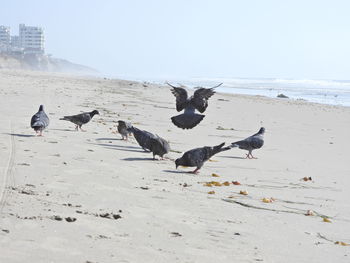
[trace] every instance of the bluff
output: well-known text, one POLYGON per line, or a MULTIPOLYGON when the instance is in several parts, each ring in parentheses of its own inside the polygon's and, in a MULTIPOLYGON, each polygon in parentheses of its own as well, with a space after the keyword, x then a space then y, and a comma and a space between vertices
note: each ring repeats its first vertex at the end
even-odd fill
POLYGON ((100 73, 93 68, 71 62, 67 60, 53 57, 45 55, 29 54, 0 54, 0 69, 15 69, 34 70, 52 72, 58 72, 78 74, 87 75, 96 75, 100 73))

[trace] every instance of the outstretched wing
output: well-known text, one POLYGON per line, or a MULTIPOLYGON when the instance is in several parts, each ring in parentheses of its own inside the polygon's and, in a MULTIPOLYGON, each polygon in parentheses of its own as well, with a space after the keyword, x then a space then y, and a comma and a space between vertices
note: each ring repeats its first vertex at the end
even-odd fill
POLYGON ((192 101, 195 108, 202 113, 205 111, 208 105, 208 99, 215 93, 214 88, 198 88, 194 93, 192 101))
POLYGON ((176 87, 168 83, 167 84, 172 87, 171 91, 174 95, 176 98, 176 107, 177 111, 181 111, 182 110, 186 107, 188 95, 186 90, 185 89, 180 87, 176 87))

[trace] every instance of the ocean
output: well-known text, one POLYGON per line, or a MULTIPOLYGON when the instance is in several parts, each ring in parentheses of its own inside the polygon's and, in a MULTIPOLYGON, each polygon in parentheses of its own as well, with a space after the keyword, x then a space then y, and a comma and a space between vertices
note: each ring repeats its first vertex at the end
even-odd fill
POLYGON ((220 92, 253 95, 260 95, 275 98, 280 94, 287 96, 292 99, 298 99, 325 104, 346 106, 350 107, 350 81, 330 80, 312 80, 304 79, 306 80, 288 79, 246 79, 242 78, 228 79, 193 79, 181 83, 190 87, 201 86, 207 87, 214 86, 222 82, 223 84, 216 90, 220 92))
POLYGON ((178 79, 168 78, 170 79, 160 78, 134 78, 119 76, 118 78, 144 82, 154 83, 164 85, 167 81, 171 84, 176 86, 183 85, 192 88, 200 86, 205 87, 212 87, 217 85, 223 83, 220 87, 216 88, 217 92, 222 92, 236 94, 253 95, 257 95, 275 98, 280 94, 282 94, 294 100, 302 100, 324 104, 345 106, 350 107, 350 80, 322 80, 300 79, 261 78, 200 78, 178 79))
MULTIPOLYGON (((222 82, 224 84, 217 88, 217 91, 228 93, 265 96, 275 98, 277 95, 282 94, 292 99, 299 99, 324 104, 347 106, 350 106, 350 81, 328 80, 307 80, 285 79, 247 79, 243 78, 225 79, 215 78, 217 79, 190 79, 180 83, 190 87, 200 86, 207 87, 214 86, 222 82)), ((178 81, 172 84, 177 85, 178 81)))

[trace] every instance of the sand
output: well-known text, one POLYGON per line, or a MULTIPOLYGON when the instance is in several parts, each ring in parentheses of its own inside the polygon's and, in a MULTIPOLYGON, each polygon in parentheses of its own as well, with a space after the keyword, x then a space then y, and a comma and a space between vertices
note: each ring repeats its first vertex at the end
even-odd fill
POLYGON ((81 77, 35 72, 1 70, 0 75, 0 170, 0 262, 257 262, 350 262, 350 247, 335 243, 350 244, 350 166, 349 141, 350 121, 350 108, 309 103, 301 101, 216 93, 210 100, 205 119, 192 130, 181 130, 170 123, 170 117, 176 115, 175 100, 168 87, 127 81, 81 77), (252 153, 259 158, 255 160, 244 159, 246 151, 235 149, 220 153, 207 162, 198 175, 186 173, 194 168, 176 168, 173 160, 152 160, 152 154, 143 152, 132 137, 128 143, 115 131, 118 119, 131 121, 137 127, 151 131, 169 140, 172 150, 167 156, 171 159, 179 158, 183 152, 196 147, 233 142, 253 134, 263 125, 266 129, 264 148, 252 153), (101 114, 84 127, 88 132, 76 132, 72 123, 58 120, 61 116, 98 109, 101 114), (40 104, 44 104, 51 122, 43 137, 36 137, 29 124, 31 116, 37 111, 40 104), (239 181, 240 185, 206 187, 204 183, 211 181, 226 182, 239 181), (275 198, 273 203, 263 203, 262 198, 275 198), (307 210, 312 210, 314 215, 306 216, 307 210), (303 181, 303 177, 311 177, 311 181, 303 181), (247 191, 249 195, 241 195, 239 191, 247 191), (330 222, 324 222, 322 216, 327 217, 330 222), (212 177, 213 172, 220 177, 212 177))

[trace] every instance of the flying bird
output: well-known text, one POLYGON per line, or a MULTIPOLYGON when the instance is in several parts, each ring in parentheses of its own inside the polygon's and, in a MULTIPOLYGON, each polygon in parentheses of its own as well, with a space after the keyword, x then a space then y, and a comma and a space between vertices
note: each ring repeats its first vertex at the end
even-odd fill
POLYGON ((132 132, 131 133, 130 129, 132 126, 130 122, 126 122, 121 120, 118 120, 118 125, 117 129, 120 134, 121 134, 122 138, 122 140, 126 140, 127 142, 128 138, 128 134, 129 136, 132 132))
POLYGON ((157 135, 153 138, 151 138, 150 145, 150 149, 153 154, 153 158, 154 160, 156 155, 160 156, 161 159, 163 159, 164 154, 167 154, 170 150, 170 146, 168 142, 164 139, 157 135))
POLYGON ((172 87, 171 91, 176 98, 176 110, 179 112, 184 110, 184 113, 171 118, 172 122, 178 127, 184 129, 192 129, 201 122, 205 115, 195 113, 195 110, 197 110, 201 113, 205 112, 205 111, 208 106, 208 99, 215 93, 214 89, 218 87, 224 83, 220 83, 219 85, 209 88, 197 87, 194 93, 191 97, 188 97, 187 91, 182 87, 176 87, 168 83, 167 84, 172 87))
POLYGON ((49 119, 45 112, 44 111, 44 106, 42 105, 40 105, 38 112, 32 116, 31 121, 31 126, 35 131, 37 135, 39 132, 39 136, 42 136, 42 133, 44 129, 48 127, 49 123, 49 119))
POLYGON ((82 125, 86 124, 89 122, 90 122, 94 115, 99 115, 99 112, 96 110, 94 110, 90 112, 85 112, 80 114, 69 116, 65 116, 62 118, 59 119, 69 121, 75 124, 76 126, 75 130, 76 128, 77 132, 79 127, 81 131, 86 131, 82 129, 82 125))
POLYGON ((235 142, 231 144, 231 148, 238 147, 239 149, 243 149, 248 151, 248 153, 246 156, 246 158, 253 159, 258 159, 252 155, 252 151, 256 149, 260 149, 264 144, 264 138, 265 128, 263 127, 261 127, 259 131, 255 134, 243 140, 235 142))
POLYGON ((180 166, 196 167, 196 169, 190 173, 192 173, 197 174, 205 162, 211 158, 214 155, 220 152, 225 151, 231 149, 231 147, 222 147, 226 144, 224 143, 221 144, 213 147, 206 146, 201 148, 196 148, 188 151, 184 153, 182 157, 175 160, 176 169, 180 166))

